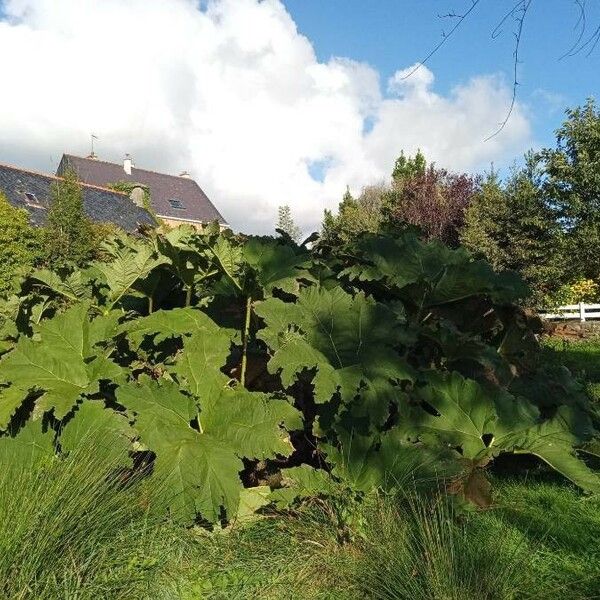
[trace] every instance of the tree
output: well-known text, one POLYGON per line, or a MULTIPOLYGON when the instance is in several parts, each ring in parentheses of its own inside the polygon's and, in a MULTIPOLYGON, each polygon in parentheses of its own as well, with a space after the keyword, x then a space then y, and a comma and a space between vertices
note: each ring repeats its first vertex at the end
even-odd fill
POLYGON ((43 252, 41 231, 30 225, 28 213, 24 210, 13 207, 2 193, 0 193, 0 296, 15 290, 19 274, 26 275, 41 259, 43 252))
POLYGON ((418 227, 426 240, 437 239, 453 247, 459 244, 459 232, 464 222, 464 213, 479 187, 479 182, 477 178, 466 174, 452 173, 444 169, 438 168, 433 164, 426 168, 423 156, 419 151, 414 159, 404 159, 403 155, 397 160, 390 192, 386 196, 386 206, 387 220, 394 226, 412 225, 418 227))
POLYGON ((347 190, 339 207, 337 216, 325 210, 322 234, 322 239, 331 244, 346 243, 362 232, 395 231, 404 229, 408 226, 417 226, 426 240, 438 239, 452 246, 458 246, 459 231, 463 224, 465 210, 479 186, 478 178, 464 174, 451 173, 432 164, 428 166, 423 154, 418 150, 414 157, 407 157, 402 151, 395 163, 390 184, 381 184, 364 188, 360 196, 355 199, 347 190))
POLYGON ((415 177, 424 175, 426 168, 426 161, 424 156, 420 150, 417 150, 415 157, 405 157, 403 150, 395 163, 392 175, 392 180, 395 186, 399 187, 403 181, 409 180, 415 177))
POLYGON ((62 179, 58 179, 52 184, 51 193, 51 201, 45 233, 45 245, 47 257, 51 265, 57 267, 72 263, 80 265, 90 258, 93 252, 93 235, 92 226, 85 214, 83 206, 83 192, 74 172, 68 170, 62 179))
POLYGON ((487 259, 496 271, 515 270, 521 274, 532 290, 531 303, 536 304, 543 303, 546 297, 556 291, 563 281, 564 269, 561 258, 562 233, 552 211, 545 203, 532 168, 526 168, 514 172, 503 186, 496 172, 490 172, 465 212, 465 223, 460 235, 460 242, 476 255, 487 259))
POLYGON ((336 245, 349 242, 363 232, 379 232, 383 219, 382 209, 385 201, 385 194, 389 189, 383 185, 365 187, 358 198, 354 198, 348 188, 346 191, 335 215, 330 210, 325 210, 321 238, 327 244, 336 245))
POLYGON ((283 205, 278 208, 278 216, 277 229, 281 230, 289 235, 291 239, 298 243, 300 240, 302 233, 301 229, 294 222, 289 205, 283 205))
POLYGON ((533 155, 531 159, 536 168, 542 172, 540 186, 545 202, 555 213, 556 219, 564 228, 564 255, 569 263, 569 272, 573 278, 600 280, 600 111, 593 100, 589 99, 584 106, 566 110, 567 119, 556 133, 556 147, 552 149, 546 148, 533 155))

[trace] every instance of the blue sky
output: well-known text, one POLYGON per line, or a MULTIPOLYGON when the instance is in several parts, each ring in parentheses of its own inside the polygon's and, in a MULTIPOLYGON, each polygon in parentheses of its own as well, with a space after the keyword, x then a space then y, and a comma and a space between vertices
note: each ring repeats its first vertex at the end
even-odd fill
MULTIPOLYGON (((320 60, 326 61, 333 56, 342 56, 367 62, 379 70, 383 82, 396 71, 422 59, 452 25, 453 21, 437 17, 452 11, 462 13, 472 0, 283 0, 300 31, 310 39, 320 60)), ((574 0, 533 0, 524 27, 520 53, 518 100, 527 104, 535 138, 538 143, 552 144, 554 131, 562 121, 564 108, 585 102, 586 97, 600 95, 600 44, 589 58, 584 53, 559 60, 577 39, 576 25, 579 14, 574 0)), ((514 0, 482 0, 468 19, 427 64, 435 76, 434 91, 443 94, 474 75, 502 73, 510 83, 513 77, 514 22, 508 20, 498 37, 492 39, 491 34, 504 13, 514 4, 514 0)), ((588 34, 600 23, 600 2, 594 1, 587 6, 588 34)))

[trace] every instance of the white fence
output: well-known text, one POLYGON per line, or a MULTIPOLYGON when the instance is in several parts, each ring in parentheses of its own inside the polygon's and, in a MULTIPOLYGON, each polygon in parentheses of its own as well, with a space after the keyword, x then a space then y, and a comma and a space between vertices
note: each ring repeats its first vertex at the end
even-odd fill
POLYGON ((600 319, 600 304, 590 304, 581 303, 577 304, 561 306, 556 309, 556 312, 550 313, 541 312, 540 317, 551 320, 555 319, 564 320, 577 320, 584 322, 589 319, 600 319))

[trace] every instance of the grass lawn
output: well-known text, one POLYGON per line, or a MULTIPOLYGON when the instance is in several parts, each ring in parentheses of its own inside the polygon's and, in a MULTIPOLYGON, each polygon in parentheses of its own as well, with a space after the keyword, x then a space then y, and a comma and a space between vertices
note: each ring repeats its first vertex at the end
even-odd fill
POLYGON ((343 599, 376 598, 380 599, 499 600, 528 598, 549 599, 575 599, 600 598, 600 502, 582 496, 568 484, 549 480, 542 473, 524 479, 495 479, 496 503, 493 509, 454 516, 448 507, 414 499, 377 499, 358 510, 352 539, 342 544, 339 540, 339 525, 325 506, 308 506, 295 515, 265 518, 248 527, 215 536, 197 535, 190 542, 177 597, 191 600, 196 598, 343 599))
POLYGON ((600 339, 575 341, 552 338, 544 338, 543 343, 543 361, 549 364, 564 365, 584 382, 587 390, 591 397, 600 402, 600 339))

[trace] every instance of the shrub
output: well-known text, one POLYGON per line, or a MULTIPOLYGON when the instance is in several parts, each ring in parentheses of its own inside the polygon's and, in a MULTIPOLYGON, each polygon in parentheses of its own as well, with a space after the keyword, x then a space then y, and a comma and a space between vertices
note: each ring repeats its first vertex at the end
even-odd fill
POLYGON ((423 243, 410 231, 397 236, 367 234, 340 246, 298 246, 288 238, 249 237, 181 228, 144 239, 117 237, 104 245, 112 259, 72 272, 35 272, 26 282, 14 317, 12 336, 0 361, 0 431, 17 433, 5 443, 20 445, 27 427, 43 415, 57 457, 80 443, 81 431, 92 422, 100 429, 98 440, 120 456, 126 467, 164 480, 167 493, 152 496, 154 503, 180 522, 218 526, 272 502, 285 506, 297 498, 329 493, 332 480, 359 497, 378 489, 389 490, 405 477, 407 463, 419 479, 443 480, 452 492, 483 507, 491 502, 484 469, 501 454, 532 454, 588 492, 600 492, 600 478, 578 456, 596 436, 597 416, 580 387, 562 370, 540 369, 537 361, 536 318, 514 305, 527 291, 515 273, 496 274, 488 264, 437 242, 423 243))
POLYGON ((0 191, 0 296, 16 290, 18 278, 24 276, 36 265, 40 262, 43 254, 42 245, 42 236, 40 230, 30 225, 28 213, 24 210, 15 208, 8 201, 0 191))

